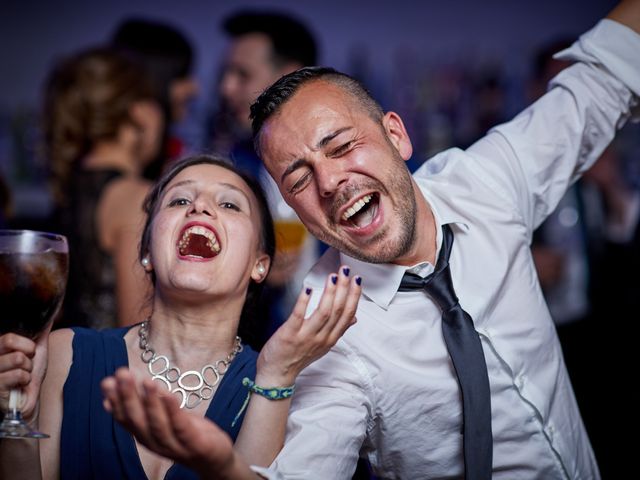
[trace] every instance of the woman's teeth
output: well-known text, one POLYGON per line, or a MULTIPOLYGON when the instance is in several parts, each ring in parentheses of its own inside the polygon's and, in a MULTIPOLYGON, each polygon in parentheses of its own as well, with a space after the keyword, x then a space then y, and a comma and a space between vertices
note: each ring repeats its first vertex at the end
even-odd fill
POLYGON ((222 250, 214 233, 206 228, 199 226, 192 226, 185 230, 178 244, 179 253, 184 256, 188 255, 204 257, 211 257, 216 255, 222 250), (201 241, 197 241, 198 237, 207 239, 203 242, 201 241), (210 251, 203 250, 203 247, 210 251))

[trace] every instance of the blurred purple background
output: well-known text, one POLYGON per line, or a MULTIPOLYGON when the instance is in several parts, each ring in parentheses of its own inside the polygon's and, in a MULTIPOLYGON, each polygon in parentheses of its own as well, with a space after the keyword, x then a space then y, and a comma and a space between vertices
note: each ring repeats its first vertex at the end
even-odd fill
POLYGON ((418 163, 437 150, 473 140, 484 126, 475 123, 475 90, 480 82, 497 80, 500 88, 500 116, 510 116, 526 104, 526 82, 535 50, 541 45, 561 36, 575 36, 589 28, 613 7, 615 0, 487 0, 427 1, 423 0, 365 1, 300 0, 296 2, 277 1, 117 0, 98 2, 74 0, 45 2, 6 0, 0 6, 0 57, 2 61, 0 80, 0 171, 13 191, 15 215, 47 214, 48 198, 44 188, 45 160, 39 157, 37 120, 42 82, 53 62, 60 57, 85 47, 105 42, 117 23, 128 16, 136 15, 169 22, 182 29, 192 41, 196 52, 195 72, 203 90, 189 118, 181 127, 181 135, 196 150, 206 136, 204 120, 216 103, 215 88, 216 70, 227 42, 219 27, 220 19, 239 7, 275 8, 289 11, 308 23, 318 39, 321 62, 355 75, 365 82, 386 108, 395 110, 402 114, 415 141, 418 163))

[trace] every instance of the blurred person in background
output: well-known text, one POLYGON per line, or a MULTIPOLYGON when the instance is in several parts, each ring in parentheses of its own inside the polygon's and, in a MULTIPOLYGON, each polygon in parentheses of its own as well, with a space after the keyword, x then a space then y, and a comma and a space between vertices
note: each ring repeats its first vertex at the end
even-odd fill
POLYGON ((267 282, 262 310, 269 320, 264 322, 263 343, 284 320, 294 302, 302 282, 304 275, 319 255, 319 242, 309 235, 293 210, 284 202, 280 193, 255 153, 251 139, 250 106, 262 91, 282 76, 304 66, 315 65, 317 58, 316 42, 308 27, 300 20, 291 15, 275 11, 251 10, 240 10, 223 19, 222 27, 230 40, 221 68, 218 89, 220 104, 211 121, 211 147, 214 151, 229 156, 237 167, 259 180, 266 192, 275 223, 277 249, 273 267, 267 282))
POLYGON ((56 220, 60 230, 68 236, 70 250, 70 272, 61 325, 89 326, 97 329, 130 324, 139 320, 150 285, 137 260, 137 248, 143 221, 142 203, 151 183, 142 177, 143 169, 157 157, 161 147, 165 118, 146 73, 128 57, 111 49, 95 48, 86 50, 59 61, 48 77, 45 90, 44 111, 45 150, 53 172, 53 191, 56 204, 56 220))
POLYGON ((162 147, 158 156, 144 170, 144 176, 152 180, 157 178, 168 163, 185 154, 188 147, 175 131, 175 126, 186 120, 190 104, 199 92, 199 86, 193 74, 194 53, 191 41, 178 27, 164 22, 142 18, 132 17, 124 20, 115 28, 110 40, 110 46, 127 54, 147 72, 167 121, 163 130, 162 147))

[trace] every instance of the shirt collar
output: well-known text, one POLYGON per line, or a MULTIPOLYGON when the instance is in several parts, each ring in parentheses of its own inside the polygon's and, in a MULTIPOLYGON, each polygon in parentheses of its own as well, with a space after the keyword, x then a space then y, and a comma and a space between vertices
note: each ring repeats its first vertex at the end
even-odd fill
MULTIPOLYGON (((409 267, 387 263, 383 264, 376 264, 362 261, 341 252, 338 254, 336 250, 329 248, 327 258, 334 256, 334 260, 328 262, 334 264, 331 268, 335 271, 339 265, 346 265, 350 267, 353 274, 361 276, 363 280, 362 287, 364 295, 386 311, 397 292, 404 274, 408 269, 424 278, 433 272, 434 266, 428 262, 423 262, 409 267)), ((435 258, 438 258, 442 242, 442 224, 453 224, 465 230, 470 228, 463 217, 444 200, 430 193, 431 187, 428 176, 419 179, 418 186, 432 210, 437 228, 437 235, 436 239, 437 247, 435 258)), ((327 272, 319 269, 314 276, 314 268, 308 280, 314 280, 321 285, 327 272)))
MULTIPOLYGON (((363 281, 362 287, 364 295, 383 309, 387 310, 391 302, 398 291, 402 278, 407 270, 419 275, 424 278, 433 272, 434 265, 426 261, 409 267, 400 265, 390 264, 378 264, 370 263, 358 260, 343 253, 339 254, 340 264, 350 266, 353 273, 362 277, 363 281)), ((442 242, 442 231, 439 225, 437 236, 437 247, 436 258, 438 257, 442 242)))

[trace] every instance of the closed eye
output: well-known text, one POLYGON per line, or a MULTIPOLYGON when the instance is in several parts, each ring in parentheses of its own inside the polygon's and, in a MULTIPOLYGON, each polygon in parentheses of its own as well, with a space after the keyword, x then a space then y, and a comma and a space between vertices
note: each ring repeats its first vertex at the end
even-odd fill
POLYGON ((312 175, 311 171, 306 171, 287 191, 291 194, 295 194, 300 192, 308 183, 312 175))
POLYGON ((354 142, 352 141, 348 141, 330 152, 330 156, 333 157, 337 157, 343 155, 348 152, 351 148, 354 142))

